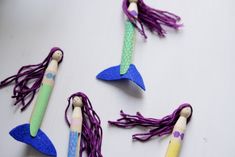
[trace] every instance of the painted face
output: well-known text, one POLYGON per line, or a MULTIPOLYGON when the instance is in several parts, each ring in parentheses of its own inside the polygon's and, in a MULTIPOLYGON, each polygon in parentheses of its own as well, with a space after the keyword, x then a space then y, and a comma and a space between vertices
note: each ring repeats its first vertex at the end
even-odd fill
POLYGON ((186 118, 188 118, 192 113, 191 108, 189 107, 185 107, 185 109, 184 107, 180 113, 180 115, 186 118))
POLYGON ((62 59, 63 55, 63 53, 59 50, 57 50, 53 53, 52 58, 54 59, 58 62, 62 59))
POLYGON ((76 96, 76 97, 73 98, 73 106, 76 107, 82 107, 82 101, 81 97, 76 96))

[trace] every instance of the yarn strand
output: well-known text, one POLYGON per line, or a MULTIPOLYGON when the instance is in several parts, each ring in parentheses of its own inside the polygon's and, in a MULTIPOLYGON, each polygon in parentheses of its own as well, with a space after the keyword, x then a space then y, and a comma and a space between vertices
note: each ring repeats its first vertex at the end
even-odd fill
POLYGON ((156 32, 160 37, 164 37, 166 33, 166 31, 162 26, 162 25, 165 26, 170 27, 177 30, 178 28, 182 26, 182 24, 178 24, 178 23, 181 19, 180 17, 174 14, 167 11, 164 11, 152 8, 145 4, 143 0, 137 0, 137 4, 139 13, 138 12, 138 17, 133 16, 128 10, 128 7, 130 3, 129 0, 123 0, 123 11, 136 28, 140 33, 142 35, 146 38, 147 38, 143 25, 144 25, 152 32, 156 32))

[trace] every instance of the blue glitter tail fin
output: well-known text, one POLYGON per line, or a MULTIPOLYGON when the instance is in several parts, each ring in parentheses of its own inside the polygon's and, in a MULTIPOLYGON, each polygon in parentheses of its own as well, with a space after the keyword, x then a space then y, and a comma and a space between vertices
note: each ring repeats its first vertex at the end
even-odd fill
POLYGON ((108 68, 101 72, 95 77, 98 79, 108 81, 126 80, 129 80, 133 82, 137 85, 142 89, 145 90, 145 86, 142 77, 136 68, 135 65, 131 64, 128 70, 125 74, 121 75, 120 72, 120 65, 108 68))
POLYGON ((36 136, 34 137, 33 138, 30 134, 30 125, 28 124, 22 124, 24 125, 20 125, 11 130, 9 133, 12 137, 18 141, 25 143, 31 146, 40 152, 46 155, 51 156, 57 156, 56 150, 54 146, 50 140, 43 131, 39 130, 36 136))

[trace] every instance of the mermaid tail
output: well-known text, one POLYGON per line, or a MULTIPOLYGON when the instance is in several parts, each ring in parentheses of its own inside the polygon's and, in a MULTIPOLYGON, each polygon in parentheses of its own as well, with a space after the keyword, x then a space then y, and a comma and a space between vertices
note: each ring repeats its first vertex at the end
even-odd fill
POLYGON ((131 65, 132 59, 132 55, 134 50, 135 42, 135 28, 132 23, 128 20, 127 20, 125 24, 125 30, 124 41, 123 45, 122 56, 120 68, 120 73, 121 75, 125 74, 128 70, 130 65, 131 65))
POLYGON ((99 79, 107 81, 127 80, 129 80, 133 82, 137 85, 142 89, 145 90, 145 86, 142 77, 136 68, 132 63, 131 65, 132 59, 132 55, 134 50, 135 40, 135 28, 132 23, 128 20, 127 19, 125 26, 125 31, 123 48, 122 55, 121 64, 117 66, 111 67, 101 72, 97 75, 97 79, 99 79))
POLYGON ((109 68, 103 71, 97 75, 97 79, 99 79, 107 81, 125 80, 129 80, 133 82, 137 85, 142 89, 145 90, 145 86, 142 77, 136 68, 135 65, 131 64, 130 65, 128 70, 124 75, 120 75, 120 65, 112 67, 109 68))
MULTIPOLYGON (((35 104, 34 109, 31 116, 30 123, 30 135, 34 137, 36 136, 38 131, 40 128, 44 115, 46 111, 47 106, 49 101, 50 96, 52 92, 53 86, 49 85, 45 83, 41 85, 37 99, 35 104)), ((47 74, 51 74, 51 75, 53 74, 49 73, 47 74)))
POLYGON ((80 133, 79 133, 76 131, 70 131, 69 144, 68 157, 76 157, 76 154, 80 152, 77 152, 78 143, 81 144, 77 141, 79 140, 80 133))
POLYGON ((41 129, 39 129, 36 136, 34 137, 33 138, 30 134, 30 125, 28 124, 22 124, 24 125, 20 125, 10 131, 9 134, 16 140, 29 145, 31 146, 40 152, 46 155, 51 156, 57 156, 56 150, 54 146, 50 140, 46 135, 41 129))

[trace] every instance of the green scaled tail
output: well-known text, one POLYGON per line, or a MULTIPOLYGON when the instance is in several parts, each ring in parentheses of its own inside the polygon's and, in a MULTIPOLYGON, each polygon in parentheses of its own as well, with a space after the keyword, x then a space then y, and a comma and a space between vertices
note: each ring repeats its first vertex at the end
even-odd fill
POLYGON ((134 50, 135 40, 135 28, 132 23, 128 20, 127 20, 125 24, 125 30, 124 41, 122 55, 120 70, 120 74, 122 75, 126 73, 127 72, 132 61, 132 54, 134 50))

